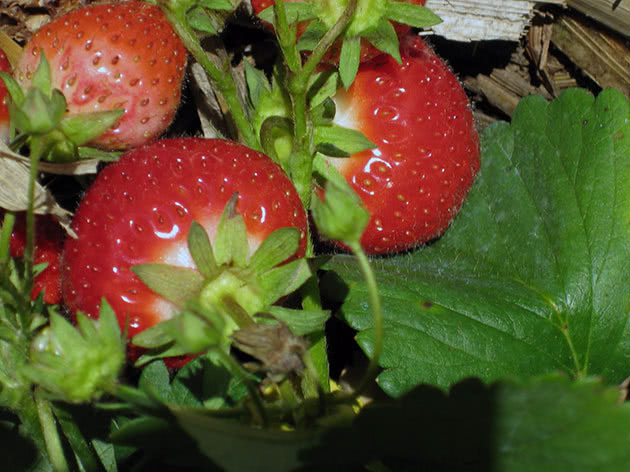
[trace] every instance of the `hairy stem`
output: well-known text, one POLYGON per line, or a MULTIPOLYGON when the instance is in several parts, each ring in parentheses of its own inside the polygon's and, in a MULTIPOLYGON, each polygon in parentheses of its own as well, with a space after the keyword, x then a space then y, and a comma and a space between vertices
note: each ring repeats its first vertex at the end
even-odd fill
POLYGON ((158 2, 162 10, 188 51, 203 68, 213 84, 222 95, 229 109, 232 118, 245 144, 253 149, 260 150, 254 129, 244 105, 239 99, 236 84, 227 63, 224 71, 219 68, 209 59, 201 45, 196 34, 189 25, 186 19, 186 10, 172 1, 164 0, 158 2))
POLYGON ((33 268, 35 233, 35 215, 34 210, 35 188, 37 181, 38 168, 39 162, 42 152, 42 145, 41 138, 33 136, 31 141, 30 150, 30 173, 28 191, 28 207, 26 217, 26 242, 24 254, 25 272, 25 286, 29 294, 33 284, 33 268))
POLYGON ((10 252, 10 240, 14 225, 15 221, 15 214, 12 212, 6 212, 2 223, 2 227, 0 235, 0 264, 6 263, 8 261, 10 252))
POLYGON ((352 19, 357 6, 357 0, 350 0, 347 8, 337 22, 323 37, 313 51, 306 62, 297 73, 290 74, 288 82, 288 88, 291 95, 294 126, 294 148, 290 168, 290 176, 301 198, 305 208, 309 209, 312 191, 312 163, 313 157, 312 140, 313 128, 309 118, 307 95, 309 82, 326 52, 334 42, 343 32, 352 19))
POLYGON ((380 369, 378 363, 383 347, 383 317, 380 297, 375 277, 368 259, 363 250, 359 242, 347 243, 357 258, 363 276, 367 285, 369 297, 369 301, 373 316, 373 331, 374 335, 372 353, 367 370, 359 386, 354 392, 353 397, 356 398, 368 388, 376 378, 380 369))
POLYGON ((49 401, 42 398, 35 391, 35 401, 39 420, 43 434, 48 456, 55 472, 64 472, 69 471, 69 467, 65 458, 56 422, 49 401))

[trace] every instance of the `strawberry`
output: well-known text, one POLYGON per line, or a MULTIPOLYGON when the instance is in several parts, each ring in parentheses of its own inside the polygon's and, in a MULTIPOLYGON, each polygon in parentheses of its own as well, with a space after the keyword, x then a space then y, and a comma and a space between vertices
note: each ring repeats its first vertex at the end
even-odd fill
POLYGON ((108 149, 126 149, 146 143, 162 134, 173 120, 180 101, 181 87, 187 60, 187 51, 158 7, 139 1, 94 5, 74 10, 50 22, 37 31, 26 45, 15 72, 18 82, 25 86, 29 85, 40 61, 40 52, 44 53, 50 64, 52 72, 52 87, 61 90, 66 98, 68 114, 122 109, 126 111, 114 127, 93 141, 92 145, 108 149))
MULTIPOLYGON (((317 0, 312 0, 309 2, 315 5, 315 12, 323 21, 329 29, 334 24, 340 11, 345 5, 341 2, 328 5, 324 2, 317 2, 317 0), (321 3, 322 7, 317 8, 321 3)), ((352 33, 357 33, 368 32, 376 27, 383 14, 384 6, 385 2, 380 1, 379 8, 374 9, 372 5, 357 6, 357 15, 368 18, 361 23, 368 24, 367 31, 360 31, 360 28, 352 33)), ((383 53, 368 40, 361 37, 360 62, 365 62, 383 53)), ((321 62, 330 64, 335 64, 339 62, 342 39, 338 39, 327 52, 321 62)), ((274 0, 252 0, 252 8, 257 15, 274 4, 274 0)), ((411 28, 409 25, 392 21, 393 28, 399 38, 403 36, 409 32, 411 28)), ((298 23, 297 30, 298 39, 302 36, 313 20, 306 20, 298 23)), ((407 3, 415 5, 424 6, 427 0, 402 0, 398 3, 407 3)), ((286 3, 302 3, 304 0, 285 0, 286 3)), ((273 28, 271 24, 264 22, 268 27, 273 28)), ((359 3, 368 3, 359 0, 359 3)))
MULTIPOLYGON (((63 253, 62 286, 65 304, 73 312, 82 311, 92 317, 97 316, 102 297, 107 299, 131 337, 159 322, 170 318, 179 311, 175 305, 147 287, 134 271, 145 264, 158 263, 196 269, 195 256, 186 243, 193 220, 203 226, 211 239, 215 239, 225 206, 238 193, 236 209, 242 216, 246 230, 245 252, 251 255, 271 233, 279 228, 296 227, 294 257, 303 256, 306 247, 307 219, 299 197, 291 183, 280 167, 263 154, 231 141, 215 139, 181 138, 161 140, 129 151, 117 162, 105 168, 98 176, 81 201, 72 223, 78 239, 68 239, 63 253)), ((249 273, 234 263, 226 265, 230 281, 249 273)))
MULTIPOLYGON (((34 285, 30 296, 34 301, 41 292, 46 303, 53 304, 59 304, 61 300, 60 269, 62 251, 65 238, 65 232, 57 222, 49 215, 37 215, 35 221, 36 233, 34 252, 34 265, 47 263, 46 268, 34 278, 34 285)), ((16 258, 23 258, 26 245, 26 235, 25 212, 17 214, 10 241, 9 256, 16 258)))
MULTIPOLYGON (((6 101, 8 95, 6 87, 3 81, 0 79, 0 142, 8 142, 9 138, 9 116, 8 107, 6 101)), ((11 67, 7 57, 3 50, 0 48, 0 71, 10 73, 11 67)))
POLYGON ((367 252, 375 254, 404 250, 426 242, 442 234, 458 211, 469 190, 480 165, 480 148, 471 110, 466 94, 453 73, 421 38, 409 35, 401 41, 402 67, 390 56, 381 56, 368 63, 362 64, 353 85, 346 91, 341 88, 333 98, 337 107, 334 123, 360 131, 378 147, 355 154, 348 158, 329 158, 359 196, 371 214, 371 218, 360 242, 367 252))

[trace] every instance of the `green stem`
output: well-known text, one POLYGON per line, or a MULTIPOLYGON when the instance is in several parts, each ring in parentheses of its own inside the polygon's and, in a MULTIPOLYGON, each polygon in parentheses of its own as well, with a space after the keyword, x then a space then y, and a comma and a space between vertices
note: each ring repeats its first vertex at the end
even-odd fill
POLYGON ((337 22, 324 36, 315 48, 302 68, 296 73, 290 75, 288 82, 288 88, 291 95, 295 142, 290 165, 290 176, 301 198, 305 208, 309 208, 312 194, 312 163, 313 157, 312 140, 312 125, 309 121, 307 94, 309 81, 326 52, 334 42, 343 32, 352 19, 357 6, 357 0, 350 0, 348 6, 337 22))
POLYGON ((357 258, 362 273, 368 287, 369 300, 373 315, 373 328, 374 336, 372 352, 367 370, 360 384, 353 394, 355 399, 368 388, 376 378, 380 369, 378 363, 383 347, 383 317, 380 297, 375 277, 370 265, 369 261, 362 248, 359 242, 346 242, 357 258))
POLYGON ((202 67, 225 100, 234 123, 246 145, 255 150, 261 150, 254 129, 244 105, 238 97, 237 87, 227 62, 223 71, 215 65, 208 57, 199 42, 197 36, 187 22, 185 10, 174 1, 160 0, 159 4, 166 17, 182 41, 189 52, 202 67))
POLYGON ((288 22, 285 4, 284 0, 277 0, 274 4, 274 11, 276 22, 276 27, 278 42, 283 53, 284 58, 289 70, 293 73, 298 73, 301 67, 301 59, 296 46, 296 31, 290 27, 288 22))
POLYGON ((350 0, 345 10, 333 27, 325 34, 313 50, 305 64, 302 71, 306 76, 306 83, 311 77, 327 51, 335 41, 343 32, 351 21, 357 8, 358 0, 350 0))
POLYGON ((10 241, 15 221, 15 213, 11 212, 6 212, 3 219, 2 224, 0 235, 0 264, 8 262, 10 254, 10 241))
POLYGON ((33 268, 35 235, 35 216, 34 211, 35 189, 37 181, 38 167, 39 162, 42 152, 42 139, 36 136, 32 136, 30 146, 30 171, 28 191, 28 207, 26 217, 26 242, 24 254, 25 272, 25 286, 29 294, 32 288, 33 282, 33 268))
POLYGON ((70 470, 64 454, 55 419, 49 402, 41 397, 35 391, 35 399, 39 421, 42 429, 48 456, 55 472, 65 472, 70 470))

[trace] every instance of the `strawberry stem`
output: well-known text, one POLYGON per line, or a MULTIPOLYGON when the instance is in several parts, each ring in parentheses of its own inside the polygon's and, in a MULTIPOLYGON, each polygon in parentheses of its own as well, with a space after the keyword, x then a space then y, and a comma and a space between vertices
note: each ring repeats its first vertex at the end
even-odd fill
POLYGON ((53 414, 50 402, 42 398, 36 390, 34 395, 39 421, 41 426, 48 456, 55 472, 64 472, 69 471, 69 467, 65 457, 55 418, 53 414))
POLYGON ((12 232, 16 217, 13 212, 6 212, 3 219, 2 224, 0 236, 0 265, 8 262, 10 254, 10 241, 12 232))
POLYGON ((33 268, 34 252, 35 230, 35 215, 34 210, 35 188, 37 180, 39 160, 42 154, 42 141, 40 137, 36 136, 32 136, 30 146, 30 171, 28 193, 28 208, 26 216, 26 242, 24 255, 25 271, 25 284, 26 290, 29 295, 33 285, 33 268))
POLYGON ((196 34, 187 21, 185 8, 177 2, 172 0, 161 0, 157 2, 167 19, 190 53, 203 68, 225 100, 235 125, 240 135, 238 139, 249 147, 256 150, 261 150, 254 129, 245 106, 238 97, 237 86, 227 60, 223 71, 209 59, 201 45, 196 34))
POLYGON ((296 46, 296 33, 295 28, 291 28, 288 22, 285 4, 284 0, 276 0, 274 11, 276 20, 277 36, 279 45, 283 53, 284 58, 289 70, 293 73, 298 73, 301 67, 301 59, 296 46))
POLYGON ((356 257, 360 268, 367 285, 369 297, 369 302, 372 310, 373 318, 373 328, 374 334, 372 350, 368 367, 359 385, 352 395, 355 398, 359 397, 373 382, 377 378, 380 367, 378 363, 383 347, 383 317, 380 297, 375 277, 367 257, 358 241, 348 241, 346 242, 356 257))
MULTIPOLYGON (((314 49, 311 55, 297 73, 290 74, 288 88, 291 95, 294 126, 294 148, 290 166, 290 176, 301 198, 305 208, 309 208, 312 190, 313 143, 312 128, 308 114, 307 94, 309 81, 326 52, 334 42, 343 32, 352 19, 357 6, 358 0, 350 0, 348 6, 335 25, 327 32, 314 49)), ((279 6, 276 4, 276 13, 279 6)))

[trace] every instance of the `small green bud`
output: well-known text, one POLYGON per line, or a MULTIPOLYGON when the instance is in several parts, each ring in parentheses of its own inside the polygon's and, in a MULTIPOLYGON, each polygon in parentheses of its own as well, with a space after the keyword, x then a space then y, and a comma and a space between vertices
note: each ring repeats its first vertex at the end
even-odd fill
POLYGON ((327 238, 349 244, 358 243, 369 220, 370 215, 363 205, 359 197, 349 186, 340 184, 332 181, 327 181, 325 189, 324 201, 318 198, 314 198, 312 204, 312 214, 316 225, 320 233, 327 238))
POLYGON ((114 313, 107 303, 103 301, 99 320, 92 320, 81 314, 77 318, 78 327, 74 326, 58 313, 51 313, 50 325, 42 330, 35 338, 31 346, 31 362, 22 368, 26 377, 43 388, 56 399, 72 403, 80 403, 96 400, 102 394, 113 389, 125 361, 125 345, 114 313))

